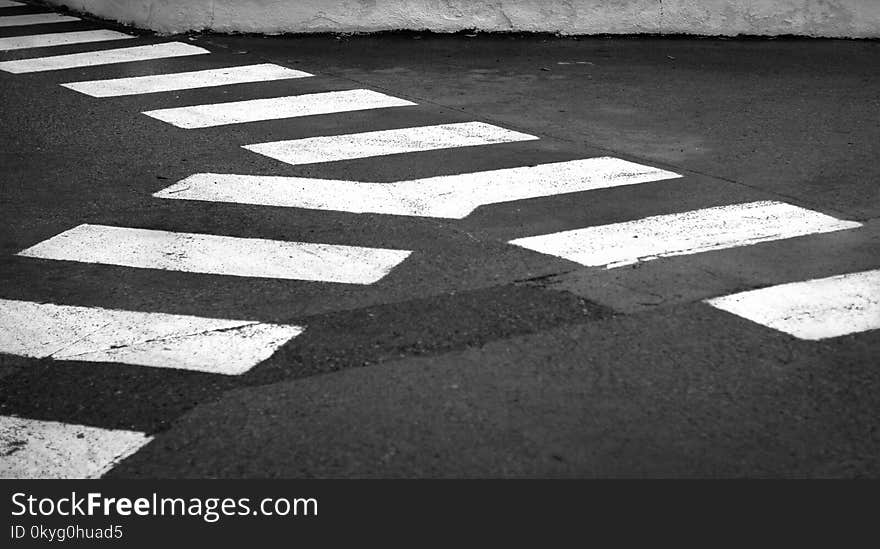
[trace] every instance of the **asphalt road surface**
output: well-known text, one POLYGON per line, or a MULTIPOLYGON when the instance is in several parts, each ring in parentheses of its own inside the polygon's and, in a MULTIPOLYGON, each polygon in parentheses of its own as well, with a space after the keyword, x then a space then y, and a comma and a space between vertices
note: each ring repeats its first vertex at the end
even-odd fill
POLYGON ((864 41, 400 35, 285 37, 192 35, 160 36, 5 1, 0 18, 0 477, 91 477, 876 477, 880 471, 880 94, 880 42, 864 41))

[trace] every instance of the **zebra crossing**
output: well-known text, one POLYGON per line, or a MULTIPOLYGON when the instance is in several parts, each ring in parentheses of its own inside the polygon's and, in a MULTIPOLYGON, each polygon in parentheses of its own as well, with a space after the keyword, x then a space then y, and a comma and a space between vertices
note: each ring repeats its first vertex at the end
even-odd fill
POLYGON ((804 340, 818 340, 871 330, 880 329, 880 270, 873 270, 775 286, 706 300, 709 305, 804 340))
MULTIPOLYGON (((479 208, 507 202, 668 182, 684 178, 684 174, 606 156, 389 182, 245 174, 195 173, 151 195, 157 200, 226 203, 325 211, 462 220, 479 208)), ((234 376, 243 375, 309 328, 304 326, 0 299, 0 353, 58 361, 106 362, 234 376)), ((18 252, 18 257, 152 270, 364 286, 378 283, 411 257, 412 250, 246 238, 230 235, 176 232, 83 223, 18 252)), ((507 240, 512 246, 590 267, 609 269, 651 260, 860 228, 862 224, 782 202, 769 200, 720 206, 507 240)), ((705 304, 801 339, 823 339, 880 328, 879 270, 774 286, 706 300, 705 304)), ((149 434, 4 416, 0 420, 0 477, 98 476, 151 440, 149 434)), ((244 150, 292 166, 297 166, 501 144, 539 142, 540 137, 478 121, 470 121, 245 144, 244 150)), ((194 130, 331 114, 417 107, 416 102, 367 89, 353 89, 142 110, 144 116, 179 129, 194 130)), ((63 82, 62 87, 97 99, 311 78, 313 74, 268 62, 152 75, 63 82)), ((212 52, 199 46, 173 41, 68 54, 31 57, 0 62, 0 71, 18 75, 186 57, 195 63, 212 52)), ((0 52, 133 39, 132 35, 114 31, 92 30, 0 38, 0 52)), ((76 17, 47 14, 0 16, 0 28, 79 21, 76 17)), ((16 2, 0 2, 0 7, 16 7, 16 2)))
POLYGON ((329 162, 435 150, 537 140, 537 137, 479 122, 467 122, 368 132, 262 143, 243 146, 248 150, 294 166, 307 164, 329 162))
POLYGON ((712 251, 814 234, 859 228, 861 223, 841 220, 816 212, 781 202, 766 201, 731 205, 667 215, 655 216, 626 222, 513 240, 509 243, 542 253, 559 256, 585 266, 614 268, 652 259, 712 251))
POLYGON ((481 206, 507 202, 681 178, 675 173, 609 157, 600 157, 581 160, 429 178, 391 183, 379 183, 271 176, 255 176, 228 174, 196 174, 154 194, 157 198, 240 203, 270 206, 407 216, 462 219, 481 206))
MULTIPOLYGON (((9 16, 0 18, 0 28, 33 25, 74 22, 81 20, 76 17, 69 16, 53 13, 41 13, 39 14, 32 14, 9 16)), ((4 6, 0 5, 0 7, 14 7, 15 3, 4 6)))
POLYGON ((161 368, 171 368, 230 375, 240 375, 267 358, 280 346, 301 333, 304 328, 290 325, 277 325, 238 320, 204 318, 191 316, 58 305, 10 300, 0 300, 0 320, 4 328, 4 337, 0 342, 0 352, 30 357, 91 362, 111 362, 161 368))
POLYGON ((181 233, 120 227, 99 226, 84 224, 20 252, 20 256, 44 259, 93 263, 150 269, 155 269, 245 277, 308 280, 354 284, 371 284, 381 279, 393 268, 406 259, 410 251, 323 244, 275 241, 203 234, 181 233))
POLYGON ((5 416, 0 416, 0 455, 4 456, 0 461, 0 478, 37 479, 96 478, 108 472, 114 464, 135 452, 149 442, 153 438, 141 433, 125 430, 105 429, 89 426, 5 416))
POLYGON ((135 37, 115 31, 105 30, 95 30, 93 31, 80 31, 59 33, 44 35, 34 35, 18 37, 0 38, 0 50, 12 50, 47 47, 130 39, 135 37))
POLYGON ((63 87, 97 98, 115 97, 145 94, 259 82, 266 82, 289 79, 306 78, 314 76, 306 72, 266 63, 260 64, 156 75, 66 83, 62 84, 63 87))
POLYGON ((143 114, 177 127, 186 129, 205 128, 235 124, 302 117, 356 111, 411 106, 415 103, 369 90, 347 90, 283 97, 181 107, 148 111, 143 114))
POLYGON ((0 71, 16 74, 20 74, 81 68, 115 64, 209 54, 210 52, 203 48, 179 42, 164 43, 71 54, 23 59, 19 60, 0 62, 0 71))

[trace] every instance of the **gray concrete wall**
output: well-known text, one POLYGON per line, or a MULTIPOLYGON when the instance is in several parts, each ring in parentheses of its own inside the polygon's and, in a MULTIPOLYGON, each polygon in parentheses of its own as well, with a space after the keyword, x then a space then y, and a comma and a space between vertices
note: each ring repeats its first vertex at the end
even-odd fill
POLYGON ((357 32, 404 29, 452 32, 467 29, 490 31, 539 31, 566 34, 631 33, 684 33, 704 35, 774 35, 787 34, 836 37, 880 37, 880 0, 48 0, 54 3, 121 22, 168 33, 196 30, 273 33, 294 32, 357 32))

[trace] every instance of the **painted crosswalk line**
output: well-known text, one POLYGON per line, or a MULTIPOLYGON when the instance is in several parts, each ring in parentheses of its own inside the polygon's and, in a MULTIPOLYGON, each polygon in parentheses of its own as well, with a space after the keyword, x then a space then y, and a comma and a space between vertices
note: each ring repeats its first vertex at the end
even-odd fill
POLYGON ((857 228, 862 225, 857 222, 841 220, 824 214, 785 203, 770 201, 762 201, 716 207, 666 215, 653 216, 637 220, 573 230, 513 240, 512 244, 538 252, 559 257, 587 266, 602 266, 612 268, 669 256, 687 255, 809 235, 857 228))
POLYGON ((153 367, 181 369, 228 375, 240 375, 271 356, 279 347, 304 331, 300 326, 267 324, 250 321, 235 320, 48 304, 0 299, 0 353, 37 358, 91 362, 111 362, 153 367))
POLYGON ((57 46, 128 39, 135 38, 134 36, 110 30, 91 30, 86 31, 46 34, 0 38, 0 51, 57 46))
POLYGON ((207 50, 193 45, 177 42, 169 42, 157 44, 53 56, 24 59, 0 62, 0 70, 17 74, 76 68, 141 61, 206 54, 211 53, 207 50))
POLYGON ((708 305, 804 340, 818 340, 880 329, 880 270, 873 270, 775 286, 707 300, 708 305))
POLYGON ((221 86, 245 83, 265 82, 286 79, 304 78, 314 76, 309 73, 272 64, 249 65, 187 72, 69 83, 61 84, 65 87, 93 97, 114 97, 221 86))
POLYGON ((21 418, 12 416, 0 416, 0 478, 9 479, 92 479, 101 477, 121 461, 135 452, 153 439, 145 434, 133 431, 104 429, 88 426, 21 418))
POLYGON ((0 353, 42 359, 47 358, 61 361, 110 362, 160 368, 179 369, 226 375, 241 375, 268 358, 282 345, 299 335, 304 330, 301 326, 271 324, 248 321, 62 305, 0 299, 0 353))
POLYGON ((244 146, 244 148, 289 164, 296 165, 443 149, 535 140, 537 137, 478 122, 468 122, 339 135, 264 143, 244 146))
POLYGON ((84 224, 18 253, 24 257, 124 266, 129 267, 232 276, 298 280, 358 284, 371 284, 380 280, 410 255, 412 251, 270 240, 84 224))
POLYGON ((5 27, 46 24, 81 21, 81 19, 76 17, 62 15, 54 13, 41 13, 37 14, 31 14, 7 16, 0 17, 0 28, 5 27))
POLYGON ((365 110, 395 107, 411 106, 415 103, 369 90, 358 89, 354 90, 329 92, 262 99, 190 106, 149 111, 142 113, 181 128, 192 129, 242 123, 365 110))
POLYGON ((479 206, 490 204, 679 178, 678 174, 610 157, 602 157, 534 166, 435 177, 392 183, 375 183, 290 177, 236 175, 226 174, 195 174, 153 195, 160 198, 248 204, 352 212, 463 219, 479 206))

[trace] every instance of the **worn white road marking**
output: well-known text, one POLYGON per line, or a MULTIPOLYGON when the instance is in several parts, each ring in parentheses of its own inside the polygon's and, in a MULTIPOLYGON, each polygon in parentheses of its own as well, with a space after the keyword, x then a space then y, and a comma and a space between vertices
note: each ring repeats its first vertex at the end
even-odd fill
POLYGON ((303 332, 300 326, 268 324, 259 322, 97 308, 59 305, 0 299, 0 353, 65 361, 110 362, 162 368, 180 369, 227 375, 240 375, 267 359, 282 345, 303 332))
POLYGON ((121 461, 135 452, 153 439, 144 433, 122 430, 110 430, 88 426, 21 418, 12 416, 0 416, 0 478, 9 479, 89 479, 101 477, 121 461))
POLYGON ((364 110, 415 105, 411 102, 369 90, 358 89, 354 90, 317 93, 293 96, 191 106, 148 111, 144 114, 181 128, 191 129, 241 123, 364 110))
POLYGON ((442 149, 534 140, 540 138, 488 124, 477 122, 468 122, 339 135, 247 145, 245 149, 294 165, 334 161, 442 149))
POLYGON ((281 241, 95 225, 86 224, 67 231, 17 254, 26 257, 115 265, 131 267, 234 276, 287 279, 358 284, 371 284, 381 279, 410 255, 412 251, 324 244, 281 241))
POLYGON ((27 73, 75 68, 177 57, 211 53, 207 50, 193 45, 177 42, 165 43, 71 54, 0 62, 0 70, 12 73, 27 73))
POLYGON ((114 97, 221 86, 236 84, 311 77, 312 74, 272 64, 259 64, 188 72, 70 83, 61 84, 65 87, 95 97, 114 97))
POLYGON ((40 13, 38 14, 31 14, 8 16, 0 17, 0 27, 7 27, 44 24, 72 22, 82 20, 76 17, 62 15, 54 13, 40 13))
POLYGON ((159 198, 241 203, 260 205, 354 212, 449 218, 463 218, 482 205, 678 178, 678 174, 614 158, 605 157, 533 166, 437 177, 392 183, 374 183, 286 177, 215 174, 196 174, 155 194, 159 198))
POLYGON ((13 7, 24 6, 25 4, 18 2, 10 0, 0 0, 0 8, 7 7, 13 7))
POLYGON ((880 329, 880 270, 873 270, 775 286, 707 300, 706 302, 714 307, 801 339, 818 340, 872 330, 880 329))
POLYGON ((769 201, 761 201, 648 217, 642 219, 513 240, 512 244, 545 254, 554 255, 587 266, 604 266, 611 268, 669 256, 686 255, 808 235, 856 228, 862 225, 857 222, 847 221, 785 203, 769 201))
POLYGON ((35 35, 0 38, 0 50, 12 50, 55 46, 106 41, 136 38, 134 36, 110 30, 91 30, 84 31, 35 35))

